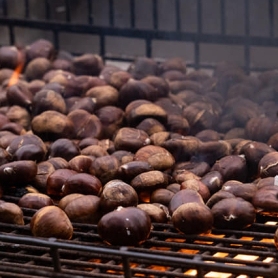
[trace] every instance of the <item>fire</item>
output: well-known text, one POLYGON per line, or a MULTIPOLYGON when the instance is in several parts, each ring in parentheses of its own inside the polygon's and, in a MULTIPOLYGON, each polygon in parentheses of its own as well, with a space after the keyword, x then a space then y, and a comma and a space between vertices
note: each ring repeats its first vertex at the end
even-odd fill
POLYGON ((9 87, 16 84, 18 82, 19 78, 20 75, 23 70, 24 64, 24 56, 22 52, 22 51, 19 50, 18 53, 18 62, 19 60, 18 64, 15 69, 12 75, 9 80, 8 84, 8 88, 9 87))

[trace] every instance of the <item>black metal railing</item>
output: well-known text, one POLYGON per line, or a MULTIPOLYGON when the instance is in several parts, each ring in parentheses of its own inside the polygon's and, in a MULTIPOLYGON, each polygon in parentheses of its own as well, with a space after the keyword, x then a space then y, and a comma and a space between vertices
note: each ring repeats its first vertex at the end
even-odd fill
MULTIPOLYGON (((278 37, 275 37, 275 17, 274 0, 268 0, 268 33, 263 36, 250 34, 250 5, 253 5, 252 0, 243 0, 244 18, 244 30, 243 34, 235 35, 227 33, 227 0, 219 0, 219 6, 220 28, 220 32, 216 33, 208 33, 204 32, 204 24, 203 20, 204 4, 204 0, 196 0, 196 30, 192 31, 186 31, 181 28, 182 24, 181 5, 187 0, 173 0, 175 28, 172 30, 163 30, 159 27, 160 17, 158 10, 161 1, 157 0, 151 0, 151 5, 152 23, 149 29, 139 29, 136 19, 137 10, 135 6, 139 3, 134 0, 124 1, 124 4, 128 3, 128 7, 122 7, 129 16, 129 20, 124 27, 117 27, 115 20, 115 4, 116 0, 107 0, 108 12, 106 16, 107 26, 103 26, 97 25, 94 20, 93 0, 85 0, 87 13, 84 17, 84 23, 75 23, 72 19, 72 4, 77 1, 64 0, 62 4, 64 11, 64 21, 56 20, 51 7, 54 1, 48 0, 40 1, 41 5, 44 3, 45 11, 45 17, 41 19, 33 19, 30 15, 30 0, 24 0, 24 15, 18 18, 11 16, 12 7, 7 0, 1 0, 1 7, 2 15, 0 18, 0 25, 9 27, 9 40, 10 44, 16 43, 14 28, 19 27, 33 28, 51 31, 53 35, 53 42, 58 50, 60 46, 59 41, 59 32, 65 32, 97 35, 100 37, 99 44, 100 54, 105 58, 120 60, 130 60, 135 57, 120 57, 107 54, 105 40, 106 36, 134 38, 140 39, 145 42, 145 56, 153 57, 153 48, 152 41, 159 40, 189 42, 194 44, 194 56, 191 63, 194 68, 206 67, 211 68, 212 64, 207 64, 201 59, 200 50, 200 44, 207 43, 221 45, 231 45, 244 47, 244 59, 243 66, 248 73, 251 70, 261 70, 252 65, 251 54, 250 47, 259 46, 274 47, 278 46, 278 37)), ((237 15, 235 14, 234 20, 237 20, 237 15)))

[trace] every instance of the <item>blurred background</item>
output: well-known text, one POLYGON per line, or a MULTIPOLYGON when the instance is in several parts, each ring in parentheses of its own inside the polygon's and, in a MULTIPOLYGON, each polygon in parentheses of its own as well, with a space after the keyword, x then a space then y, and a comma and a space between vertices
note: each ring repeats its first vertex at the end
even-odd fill
MULTIPOLYGON (((111 26, 111 11, 110 6, 113 1, 113 25, 118 28, 124 28, 129 27, 131 18, 130 9, 130 0, 94 0, 90 1, 84 0, 73 0, 69 1, 59 0, 47 1, 31 0, 27 1, 29 6, 26 12, 26 0, 8 0, 5 9, 9 16, 15 18, 25 18, 27 13, 29 19, 42 20, 48 15, 48 21, 70 22, 78 24, 88 24, 88 17, 91 24, 97 26, 111 26), (88 15, 88 2, 92 8, 92 13, 88 15), (70 13, 66 13, 67 8, 71 9, 70 13)), ((225 6, 223 10, 222 0, 204 0, 202 4, 202 34, 219 34, 223 32, 221 23, 223 12, 225 20, 225 35, 242 36, 246 35, 264 37, 278 37, 278 1, 274 0, 271 7, 268 0, 249 0, 249 12, 247 16, 244 6, 244 0, 225 0, 225 6), (246 34, 246 19, 248 17, 248 34, 246 34), (270 24, 274 25, 270 32, 270 24), (272 13, 272 19, 269 18, 272 13)), ((180 22, 180 31, 194 33, 198 32, 197 4, 199 0, 180 0, 178 12, 174 4, 175 0, 158 0, 156 29, 164 31, 175 31, 176 25, 176 13, 179 12, 180 22)), ((207 63, 213 63, 224 60, 231 60, 243 66, 245 49, 243 45, 217 44, 208 42, 200 44, 198 49, 201 60, 207 63)), ((105 36, 105 55, 110 56, 137 57, 146 55, 145 40, 118 36, 105 36)), ((60 48, 72 52, 81 53, 88 52, 99 53, 100 38, 99 34, 84 34, 60 32, 58 38, 60 48)), ((166 58, 179 56, 184 58, 189 62, 194 60, 196 48, 194 42, 170 41, 161 39, 152 41, 152 56, 159 58, 166 58)), ((250 47, 250 58, 254 67, 276 67, 278 63, 278 45, 264 46, 259 45, 250 47)), ((133 0, 135 8, 134 19, 134 29, 151 30, 154 26, 154 19, 151 5, 153 1, 147 0, 133 0)), ((16 44, 25 45, 39 38, 44 38, 53 41, 53 35, 51 31, 40 30, 35 28, 15 27, 14 31, 16 44)), ((7 26, 0 26, 0 45, 10 44, 9 30, 7 26)), ((5 12, 1 4, 0 16, 4 16, 5 12)))

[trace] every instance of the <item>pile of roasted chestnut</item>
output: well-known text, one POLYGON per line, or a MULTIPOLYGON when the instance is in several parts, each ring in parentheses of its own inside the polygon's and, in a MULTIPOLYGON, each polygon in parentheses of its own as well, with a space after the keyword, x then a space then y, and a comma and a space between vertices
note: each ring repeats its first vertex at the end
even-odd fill
MULTIPOLYGON (((197 234, 208 233, 212 228, 231 229, 243 229, 255 222, 257 213, 278 215, 278 70, 271 70, 248 76, 239 66, 226 62, 218 63, 211 75, 202 70, 188 70, 185 61, 179 58, 173 58, 160 62, 150 58, 139 58, 132 62, 127 70, 105 63, 99 55, 88 53, 76 57, 65 51, 56 51, 51 42, 41 39, 25 47, 1 46, 0 51, 0 184, 1 191, 0 221, 24 225, 23 208, 32 208, 36 211, 28 224, 33 236, 69 239, 73 236, 73 223, 97 224, 99 235, 105 242, 115 245, 138 245, 149 237, 153 222, 170 223, 180 232, 187 234, 197 234), (17 203, 6 201, 2 196, 17 195, 17 203)), ((274 242, 278 245, 278 232, 274 242)))

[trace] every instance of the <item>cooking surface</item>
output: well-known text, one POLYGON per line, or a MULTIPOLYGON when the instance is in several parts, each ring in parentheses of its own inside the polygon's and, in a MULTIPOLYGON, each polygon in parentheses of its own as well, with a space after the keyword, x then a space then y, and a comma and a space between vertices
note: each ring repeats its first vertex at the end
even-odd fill
MULTIPOLYGON (((186 236, 177 232, 170 224, 153 224, 153 229, 149 238, 145 243, 137 247, 111 247, 102 242, 98 234, 96 225, 80 224, 74 223, 74 234, 71 240, 42 239, 32 237, 29 227, 30 218, 36 210, 23 208, 26 224, 22 226, 0 223, 1 232, 0 237, 1 245, 0 258, 1 262, 0 269, 0 277, 14 277, 16 272, 16 277, 155 277, 277 277, 278 263, 277 265, 278 254, 274 245, 273 235, 278 226, 277 218, 269 216, 258 216, 257 222, 248 228, 241 231, 235 230, 212 230, 211 234, 186 236)), ((12 200, 6 196, 5 200, 12 200)))

